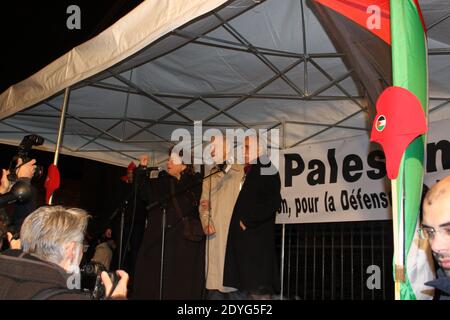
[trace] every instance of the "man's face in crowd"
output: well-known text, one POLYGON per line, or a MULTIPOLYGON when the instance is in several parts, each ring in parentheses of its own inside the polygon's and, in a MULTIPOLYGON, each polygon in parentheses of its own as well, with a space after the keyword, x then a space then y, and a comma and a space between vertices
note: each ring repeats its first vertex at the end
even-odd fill
POLYGON ((447 276, 450 276, 450 176, 441 181, 430 189, 425 198, 423 206, 423 218, 422 227, 425 229, 429 236, 429 242, 435 258, 442 269, 446 272, 447 276))

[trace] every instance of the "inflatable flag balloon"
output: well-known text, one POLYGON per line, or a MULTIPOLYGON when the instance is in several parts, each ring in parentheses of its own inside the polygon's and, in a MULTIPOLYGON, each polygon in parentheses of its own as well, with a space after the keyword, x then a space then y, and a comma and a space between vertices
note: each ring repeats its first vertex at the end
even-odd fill
POLYGON ((394 249, 394 275, 396 299, 406 300, 415 299, 426 299, 431 297, 423 295, 425 282, 434 276, 428 259, 429 253, 420 255, 417 232, 422 194, 428 113, 428 59, 426 30, 418 0, 315 0, 308 3, 336 46, 345 54, 344 61, 348 67, 353 69, 364 89, 369 105, 368 112, 373 118, 371 140, 382 145, 386 158, 386 167, 392 190, 394 249))

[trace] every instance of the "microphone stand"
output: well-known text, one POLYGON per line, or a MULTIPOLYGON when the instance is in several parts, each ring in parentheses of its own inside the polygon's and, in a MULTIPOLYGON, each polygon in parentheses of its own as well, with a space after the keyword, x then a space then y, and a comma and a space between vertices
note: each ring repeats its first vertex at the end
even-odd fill
POLYGON ((124 227, 125 219, 125 215, 129 201, 131 195, 130 193, 118 208, 117 208, 109 218, 109 221, 112 221, 118 213, 120 211, 121 216, 120 223, 119 250, 119 254, 118 269, 121 269, 123 260, 122 258, 123 244, 124 227))
POLYGON ((118 268, 121 269, 122 265, 122 253, 123 243, 124 225, 124 221, 125 213, 126 209, 125 209, 128 203, 128 201, 126 201, 124 206, 122 206, 121 211, 120 229, 119 248, 119 255, 118 268))
MULTIPOLYGON (((130 226, 129 230, 126 244, 124 250, 123 256, 123 260, 125 260, 125 256, 127 252, 130 245, 131 238, 134 231, 134 226, 136 213, 137 201, 138 199, 137 194, 140 189, 145 181, 145 179, 143 179, 138 183, 137 179, 136 168, 133 173, 132 188, 132 192, 130 196, 132 195, 133 197, 133 206, 131 220, 130 226)), ((124 212, 126 211, 123 211, 121 220, 124 220, 124 212)), ((122 259, 122 256, 120 255, 120 259, 122 259)), ((155 168, 147 168, 150 169, 150 170, 155 168)))
POLYGON ((164 267, 164 263, 165 243, 165 239, 167 212, 166 214, 168 203, 167 205, 167 200, 165 203, 161 204, 162 216, 162 221, 161 225, 162 231, 161 241, 162 240, 161 247, 161 251, 160 272, 160 282, 159 295, 159 299, 162 300, 163 296, 163 283, 164 267))
POLYGON ((163 290, 164 268, 165 240, 166 240, 166 226, 167 214, 168 202, 175 197, 198 185, 203 184, 203 181, 221 172, 225 174, 230 170, 225 170, 227 166, 219 165, 217 170, 204 177, 199 182, 193 183, 182 189, 178 191, 163 198, 162 200, 156 201, 146 207, 147 210, 149 211, 159 205, 162 212, 162 219, 161 228, 162 232, 161 239, 161 248, 160 271, 160 278, 159 295, 159 299, 162 300, 163 298, 163 290))

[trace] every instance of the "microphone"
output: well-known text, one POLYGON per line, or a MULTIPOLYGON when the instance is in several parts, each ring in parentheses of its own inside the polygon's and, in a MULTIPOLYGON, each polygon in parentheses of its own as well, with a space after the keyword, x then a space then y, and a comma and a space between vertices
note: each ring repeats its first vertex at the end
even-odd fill
POLYGON ((163 171, 163 168, 161 167, 150 167, 138 166, 135 171, 139 171, 145 173, 146 176, 151 179, 153 178, 157 178, 159 174, 163 171))
POLYGON ((161 169, 160 167, 161 171, 160 169, 159 172, 158 177, 163 177, 168 175, 168 172, 166 170, 162 170, 162 167, 161 169))
POLYGON ((113 220, 116 215, 128 205, 129 201, 129 199, 126 199, 111 215, 109 218, 109 220, 113 220))
POLYGON ((149 171, 161 171, 162 169, 162 167, 152 167, 138 166, 137 168, 138 170, 149 171))
POLYGON ((162 169, 162 167, 146 167, 145 170, 150 171, 161 171, 162 169))
POLYGON ((231 168, 231 164, 226 161, 222 162, 224 163, 219 164, 216 166, 218 170, 224 173, 225 174, 227 174, 231 168))

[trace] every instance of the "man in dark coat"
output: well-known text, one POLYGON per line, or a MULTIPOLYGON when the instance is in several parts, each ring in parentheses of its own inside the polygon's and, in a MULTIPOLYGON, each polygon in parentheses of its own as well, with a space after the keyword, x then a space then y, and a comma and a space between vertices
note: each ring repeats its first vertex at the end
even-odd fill
POLYGON ((67 288, 67 282, 69 274, 62 268, 55 264, 41 260, 34 256, 25 253, 20 250, 6 250, 0 257, 0 281, 2 285, 0 287, 0 300, 31 300, 82 300, 89 299, 88 295, 83 294, 79 291, 75 290, 71 290, 67 288))
POLYGON ((423 217, 422 226, 419 230, 421 236, 429 241, 434 257, 440 268, 437 271, 437 279, 426 283, 426 285, 436 288, 437 299, 442 300, 450 300, 450 175, 430 188, 425 197, 423 204, 423 217))
POLYGON ((253 299, 269 298, 271 294, 279 290, 280 282, 275 250, 275 223, 276 213, 279 209, 281 204, 281 197, 280 193, 281 185, 279 174, 277 170, 268 174, 269 168, 274 168, 267 157, 259 152, 257 147, 255 156, 250 152, 252 148, 251 144, 258 144, 258 139, 252 136, 246 137, 244 151, 246 165, 244 181, 233 211, 228 237, 225 261, 224 282, 225 286, 237 288, 244 294, 246 298, 253 299))
MULTIPOLYGON (((25 218, 20 234, 22 245, 22 250, 9 250, 0 256, 0 300, 24 300, 33 299, 37 300, 56 299, 85 299, 90 298, 74 289, 79 289, 80 283, 79 266, 83 250, 83 240, 88 218, 87 213, 80 209, 68 209, 58 206, 41 207, 25 218)), ((127 290, 128 275, 123 271, 118 271, 119 281, 111 295, 111 298, 121 299, 126 298, 127 290)), ((101 276, 108 296, 112 289, 111 280, 104 271, 101 276)))

